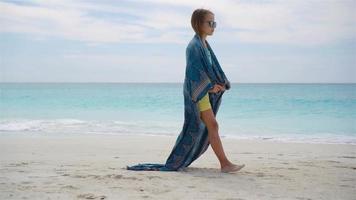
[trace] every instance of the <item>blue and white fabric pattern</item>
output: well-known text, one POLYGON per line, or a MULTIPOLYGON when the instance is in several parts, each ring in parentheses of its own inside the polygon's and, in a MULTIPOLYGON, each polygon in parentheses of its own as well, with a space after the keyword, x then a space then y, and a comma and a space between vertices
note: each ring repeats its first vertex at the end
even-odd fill
POLYGON ((211 63, 201 39, 201 37, 196 33, 186 48, 186 64, 185 77, 183 86, 184 104, 184 123, 181 131, 177 138, 174 146, 167 159, 165 164, 151 163, 141 163, 131 166, 125 167, 129 170, 139 170, 170 171, 182 171, 207 150, 209 144, 207 128, 200 117, 200 112, 198 106, 198 101, 201 100, 208 91, 213 88, 214 84, 220 84, 225 86, 226 90, 215 93, 211 93, 209 96, 210 102, 215 116, 216 116, 222 100, 223 93, 231 88, 230 82, 226 77, 209 43, 207 41, 207 50, 210 51, 211 57, 211 63))

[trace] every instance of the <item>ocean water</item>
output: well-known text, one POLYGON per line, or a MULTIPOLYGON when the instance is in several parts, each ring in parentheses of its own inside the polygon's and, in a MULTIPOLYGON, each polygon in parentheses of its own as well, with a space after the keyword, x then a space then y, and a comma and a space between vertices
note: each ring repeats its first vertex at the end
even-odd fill
MULTIPOLYGON (((15 134, 22 133, 47 135, 52 134, 101 134, 178 135, 183 127, 184 113, 183 84, 179 83, 0 83, 0 134, 15 134)), ((233 83, 231 89, 225 92, 216 118, 219 124, 219 134, 223 137, 233 137, 243 139, 253 139, 316 143, 339 143, 356 144, 356 84, 249 84, 233 83)))

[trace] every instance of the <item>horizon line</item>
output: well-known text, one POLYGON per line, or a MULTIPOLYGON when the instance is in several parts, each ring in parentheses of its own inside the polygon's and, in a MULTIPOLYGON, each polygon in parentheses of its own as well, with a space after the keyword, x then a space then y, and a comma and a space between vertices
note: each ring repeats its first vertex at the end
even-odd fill
MULTIPOLYGON (((356 84, 356 82, 229 82, 232 84, 356 84)), ((97 84, 104 83, 123 83, 128 84, 130 83, 135 84, 139 83, 139 84, 143 83, 158 84, 166 83, 164 84, 175 84, 180 83, 178 84, 182 84, 185 82, 15 82, 1 82, 0 80, 0 84, 7 83, 65 83, 63 84, 68 83, 99 83, 97 84)))

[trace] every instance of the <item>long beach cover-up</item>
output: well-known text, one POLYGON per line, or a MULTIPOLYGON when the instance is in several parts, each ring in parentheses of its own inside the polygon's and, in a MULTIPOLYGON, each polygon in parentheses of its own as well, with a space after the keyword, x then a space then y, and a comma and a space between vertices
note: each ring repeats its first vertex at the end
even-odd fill
MULTIPOLYGON (((215 55, 208 42, 207 41, 207 46, 210 51, 212 60, 212 65, 210 65, 201 38, 198 34, 195 34, 186 49, 186 64, 185 77, 183 86, 184 104, 184 123, 181 131, 177 138, 174 146, 170 154, 167 159, 165 164, 151 163, 141 163, 131 166, 126 166, 127 170, 162 171, 181 171, 188 166, 202 154, 206 151, 209 145, 208 134, 208 130, 200 117, 200 112, 198 106, 198 101, 202 99, 205 94, 217 84, 225 85, 226 90, 230 90, 231 86, 229 81, 226 77, 215 55)), ((209 98, 214 115, 216 116, 221 103, 222 96, 225 91, 220 91, 216 93, 210 93, 209 98)))

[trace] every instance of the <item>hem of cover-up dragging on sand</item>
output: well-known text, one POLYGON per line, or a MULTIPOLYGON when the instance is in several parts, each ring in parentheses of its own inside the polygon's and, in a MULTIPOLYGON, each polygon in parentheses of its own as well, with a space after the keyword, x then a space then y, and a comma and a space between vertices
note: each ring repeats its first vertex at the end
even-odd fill
POLYGON ((170 172, 179 171, 183 171, 185 167, 177 168, 178 169, 173 169, 168 167, 164 164, 152 163, 139 163, 139 164, 131 166, 126 166, 127 171, 128 170, 139 171, 163 171, 170 172))

